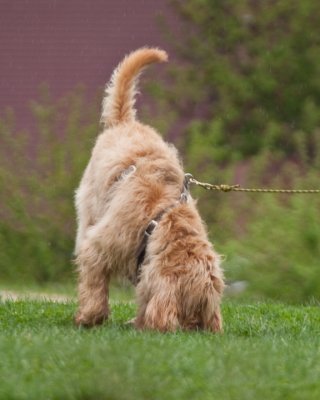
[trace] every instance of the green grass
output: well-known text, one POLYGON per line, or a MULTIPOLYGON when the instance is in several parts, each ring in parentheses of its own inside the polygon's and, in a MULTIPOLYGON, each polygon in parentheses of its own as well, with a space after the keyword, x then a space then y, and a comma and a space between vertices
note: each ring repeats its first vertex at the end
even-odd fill
POLYGON ((134 316, 135 306, 129 303, 119 302, 113 304, 111 320, 102 327, 89 330, 73 327, 72 319, 75 309, 75 303, 63 304, 26 301, 12 302, 0 302, 0 399, 154 399, 256 399, 320 399, 320 311, 318 306, 289 306, 272 303, 248 305, 225 301, 223 308, 225 331, 223 335, 214 335, 201 332, 166 334, 151 332, 138 332, 124 323, 134 316))

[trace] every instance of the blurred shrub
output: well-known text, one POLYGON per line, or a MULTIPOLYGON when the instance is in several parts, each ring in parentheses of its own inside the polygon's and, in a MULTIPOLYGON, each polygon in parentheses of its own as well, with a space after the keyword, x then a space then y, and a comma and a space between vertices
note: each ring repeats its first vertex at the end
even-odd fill
MULTIPOLYGON (((292 0, 264 1, 241 0, 236 2, 227 0, 172 0, 171 4, 179 20, 174 26, 164 21, 167 36, 175 50, 175 63, 166 79, 167 84, 151 81, 149 91, 160 104, 162 113, 165 106, 169 112, 175 111, 175 120, 171 125, 171 136, 184 152, 185 168, 199 179, 214 183, 239 183, 245 187, 274 187, 319 188, 320 156, 320 54, 318 50, 320 39, 319 27, 320 9, 314 0, 296 2, 292 0)), ((320 243, 320 195, 223 194, 192 189, 199 198, 199 206, 218 250, 226 255, 225 265, 227 278, 245 280, 249 283, 248 294, 258 297, 270 297, 290 301, 307 301, 313 298, 320 299, 319 249, 320 243)))
MULTIPOLYGON (((153 76, 148 90, 156 101, 150 104, 149 113, 162 132, 168 129, 183 155, 186 171, 190 171, 199 179, 215 183, 239 183, 244 187, 276 187, 319 188, 320 152, 320 54, 318 50, 320 9, 314 0, 295 2, 291 0, 267 1, 192 0, 176 1, 172 2, 181 20, 179 39, 176 43, 177 67, 172 67, 166 79, 157 82, 153 76)), ((100 99, 91 106, 84 99, 83 93, 78 90, 55 104, 45 91, 40 101, 32 105, 36 133, 16 132, 13 115, 9 113, 0 121, 0 278, 11 279, 62 280, 70 277, 73 269, 71 265, 75 224, 72 196, 88 158, 98 129, 100 99)), ((193 194, 199 198, 200 209, 218 251, 226 255, 225 267, 227 279, 247 280, 249 285, 245 295, 280 299, 292 303, 320 299, 320 225, 319 221, 320 195, 291 195, 219 193, 193 188, 193 194)))
POLYGON ((97 124, 99 112, 96 105, 90 107, 84 100, 84 93, 80 87, 57 102, 52 102, 47 89, 43 86, 39 102, 32 102, 32 110, 34 127, 31 132, 16 132, 13 113, 9 110, 0 122, 0 218, 0 278, 5 279, 24 279, 42 281, 63 279, 71 276, 73 268, 71 264, 75 229, 75 218, 73 208, 73 192, 79 182, 80 176, 89 157, 94 138, 99 130, 97 124))
POLYGON ((179 32, 176 36, 168 34, 171 44, 175 49, 175 57, 180 65, 172 67, 167 88, 160 88, 164 83, 153 83, 152 91, 162 103, 166 100, 169 110, 175 110, 178 116, 188 117, 188 132, 189 147, 196 144, 198 157, 202 162, 221 162, 241 159, 258 153, 266 147, 281 154, 292 157, 299 157, 301 145, 306 146, 309 162, 313 162, 320 150, 319 135, 314 134, 320 123, 320 55, 319 50, 320 32, 318 24, 320 17, 320 9, 316 0, 295 1, 291 0, 263 1, 241 0, 236 2, 228 0, 172 0, 171 2, 179 20, 173 27, 167 26, 168 30, 179 32))
MULTIPOLYGON (((253 215, 254 219, 248 224, 246 234, 237 241, 233 239, 225 243, 225 250, 228 255, 226 260, 227 276, 246 281, 249 283, 246 295, 252 295, 257 298, 271 298, 289 302, 305 302, 320 298, 320 279, 319 275, 320 259, 320 231, 319 216, 320 204, 319 197, 304 198, 298 195, 281 201, 272 195, 267 195, 262 198, 256 199, 260 204, 256 206, 253 215)), ((315 179, 309 179, 308 182, 315 182, 315 179)))
MULTIPOLYGON (((319 218, 320 194, 299 194, 291 195, 267 194, 221 193, 211 192, 206 195, 205 203, 201 193, 200 205, 204 219, 208 221, 211 238, 219 251, 225 255, 224 266, 228 280, 244 280, 249 284, 244 296, 259 298, 271 298, 289 302, 305 302, 320 298, 320 222, 319 218)), ((246 165, 246 177, 242 177, 244 187, 305 188, 319 188, 319 171, 311 170, 302 174, 299 166, 289 161, 285 161, 277 167, 277 175, 271 175, 275 162, 271 154, 257 156, 246 165)), ((231 168, 226 175, 232 175, 231 181, 236 182, 236 175, 243 166, 239 165, 231 168)))

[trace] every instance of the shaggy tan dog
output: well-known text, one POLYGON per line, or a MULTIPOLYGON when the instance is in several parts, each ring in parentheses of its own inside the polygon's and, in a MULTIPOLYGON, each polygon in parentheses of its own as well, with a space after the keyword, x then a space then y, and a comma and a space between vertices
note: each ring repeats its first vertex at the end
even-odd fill
POLYGON ((78 228, 76 244, 76 252, 79 277, 79 309, 75 320, 78 325, 91 326, 103 322, 108 316, 108 286, 112 274, 121 274, 136 284, 138 311, 135 323, 137 328, 164 331, 173 331, 177 329, 205 329, 215 332, 221 331, 220 301, 224 285, 222 272, 219 265, 219 257, 208 240, 206 231, 193 201, 187 190, 183 169, 175 148, 162 140, 155 130, 136 121, 134 106, 137 76, 147 64, 167 61, 167 54, 162 50, 151 48, 142 48, 128 55, 114 72, 103 103, 102 122, 106 128, 98 138, 76 196, 76 206, 78 214, 78 228))

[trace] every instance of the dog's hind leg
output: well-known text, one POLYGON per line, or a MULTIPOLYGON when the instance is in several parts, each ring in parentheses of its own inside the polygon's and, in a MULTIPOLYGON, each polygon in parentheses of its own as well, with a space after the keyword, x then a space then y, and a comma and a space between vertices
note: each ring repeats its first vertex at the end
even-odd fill
POLYGON ((86 326, 88 327, 103 323, 108 317, 109 312, 108 299, 108 288, 110 277, 110 272, 107 267, 108 261, 102 249, 92 240, 85 240, 79 251, 76 261, 78 265, 79 279, 78 289, 79 305, 79 309, 75 318, 76 325, 86 326))

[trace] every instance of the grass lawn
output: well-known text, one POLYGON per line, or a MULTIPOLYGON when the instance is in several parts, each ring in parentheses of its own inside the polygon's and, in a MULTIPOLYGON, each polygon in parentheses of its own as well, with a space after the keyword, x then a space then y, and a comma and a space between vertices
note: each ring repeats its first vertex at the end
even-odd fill
POLYGON ((223 307, 225 330, 224 335, 216 335, 200 332, 168 334, 149 332, 138 332, 124 323, 134 315, 134 304, 122 302, 113 304, 111 320, 102 327, 89 330, 75 328, 72 323, 72 317, 75 310, 75 303, 61 304, 49 302, 25 301, 7 301, 0 303, 0 399, 62 399, 167 399, 247 399, 320 399, 320 306, 305 306, 297 307, 271 303, 261 303, 249 305, 226 301, 223 307))

